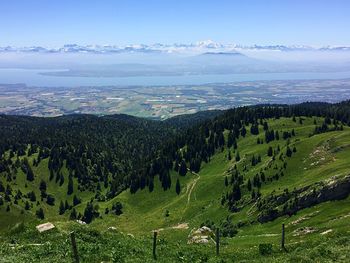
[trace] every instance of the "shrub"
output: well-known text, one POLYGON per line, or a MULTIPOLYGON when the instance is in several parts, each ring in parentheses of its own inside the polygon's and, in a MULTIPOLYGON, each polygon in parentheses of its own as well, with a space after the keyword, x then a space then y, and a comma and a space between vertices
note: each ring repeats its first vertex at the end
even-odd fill
POLYGON ((120 202, 116 202, 114 205, 113 203, 112 210, 116 215, 121 215, 123 213, 122 210, 123 207, 121 203, 120 202))
POLYGON ((226 219, 225 221, 221 222, 221 227, 220 225, 222 236, 227 237, 231 237, 235 236, 238 232, 235 225, 234 225, 230 219, 226 219))
POLYGON ((259 244, 259 253, 262 255, 268 255, 272 253, 272 244, 270 243, 262 243, 264 244, 259 244))

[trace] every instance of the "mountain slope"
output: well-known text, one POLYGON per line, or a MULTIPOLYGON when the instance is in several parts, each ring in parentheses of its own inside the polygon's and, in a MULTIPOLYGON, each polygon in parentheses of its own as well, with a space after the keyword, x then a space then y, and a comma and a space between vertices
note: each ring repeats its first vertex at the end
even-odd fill
POLYGON ((281 161, 278 156, 285 156, 287 140, 282 139, 266 144, 256 144, 257 138, 262 139, 262 135, 248 135, 238 141, 238 147, 236 151, 240 154, 241 160, 237 162, 234 157, 234 153, 231 149, 232 160, 228 160, 228 151, 219 152, 214 155, 209 163, 204 165, 199 173, 188 173, 184 178, 173 173, 173 181, 180 177, 182 191, 179 195, 175 193, 175 184, 165 193, 157 183, 154 191, 150 193, 148 189, 132 194, 125 192, 115 198, 125 204, 125 213, 118 218, 116 225, 125 231, 146 232, 159 228, 171 226, 186 222, 195 227, 208 220, 219 222, 230 215, 235 223, 242 222, 254 222, 258 224, 258 214, 257 199, 251 199, 251 192, 245 187, 249 178, 252 182, 256 174, 263 170, 266 179, 260 187, 251 187, 262 194, 262 198, 268 196, 272 193, 276 196, 284 192, 287 187, 290 191, 312 185, 316 182, 323 182, 330 178, 339 179, 349 174, 348 160, 347 156, 350 152, 348 145, 350 141, 350 131, 348 127, 341 131, 334 131, 308 137, 314 130, 313 118, 305 118, 302 124, 297 124, 290 119, 282 119, 269 121, 269 126, 280 131, 286 131, 295 130, 296 136, 291 140, 290 147, 296 147, 295 153, 281 161), (232 190, 232 185, 224 186, 225 176, 230 182, 232 174, 235 175, 234 165, 243 174, 244 182, 241 187, 242 199, 237 205, 240 211, 229 213, 228 204, 221 205, 222 197, 232 190), (269 145, 276 149, 279 145, 281 149, 275 160, 267 155, 269 145), (253 155, 261 155, 261 162, 254 166, 251 165, 251 159, 253 155), (283 176, 280 175, 284 162, 288 163, 283 171, 283 176), (169 218, 164 216, 166 209, 170 214, 169 218), (278 180, 275 175, 279 174, 278 180))
MULTIPOLYGON (((108 229, 112 229, 135 236, 132 240, 125 236, 118 236, 122 247, 132 244, 139 248, 136 254, 129 248, 124 251, 123 260, 134 262, 152 260, 148 252, 152 230, 159 230, 161 262, 186 262, 200 259, 205 262, 214 257, 213 245, 187 245, 192 230, 204 225, 214 229, 219 227, 222 234, 221 260, 228 263, 232 259, 267 262, 288 261, 297 256, 301 260, 312 261, 328 242, 334 244, 332 248, 325 251, 323 256, 326 261, 336 260, 345 262, 346 246, 340 245, 349 235, 348 218, 350 214, 349 186, 344 188, 342 196, 333 195, 330 187, 340 186, 349 176, 350 136, 348 102, 338 104, 310 103, 290 106, 282 105, 268 105, 238 108, 226 111, 212 119, 196 122, 187 130, 178 134, 170 142, 157 138, 163 142, 155 159, 151 159, 146 174, 131 177, 131 188, 107 199, 108 189, 101 185, 89 190, 79 187, 78 178, 73 176, 74 188, 71 195, 67 195, 69 172, 64 160, 61 170, 64 180, 60 187, 60 178, 48 180, 50 173, 48 168, 49 158, 43 158, 38 165, 32 167, 35 177, 33 182, 19 165, 17 172, 2 171, 0 179, 5 189, 0 190, 0 195, 6 195, 8 184, 11 188, 10 201, 6 200, 0 208, 2 219, 0 226, 6 248, 10 237, 17 237, 21 245, 30 242, 24 233, 33 233, 33 239, 43 244, 49 238, 53 244, 58 245, 53 239, 56 235, 64 236, 72 229, 78 231, 79 246, 84 246, 87 254, 82 256, 87 262, 112 261, 111 249, 116 246, 108 229), (51 220, 57 227, 57 231, 43 235, 34 234, 34 224, 51 220), (94 209, 90 225, 82 226, 69 219, 75 209, 78 219, 89 219, 87 212, 90 205, 94 209), (281 223, 286 225, 286 242, 289 253, 285 254, 279 251, 281 223), (47 182, 46 193, 55 196, 55 204, 51 206, 38 188, 42 179, 47 182), (260 256, 257 247, 264 243, 272 244, 272 256, 260 256), (11 234, 19 227, 11 228, 16 222, 26 222, 23 227, 27 231, 11 234), (36 201, 29 202, 29 209, 24 209, 30 191, 35 191, 36 201), (94 243, 100 244, 109 252, 93 252, 94 243), (36 212, 40 207, 44 209, 45 220, 36 219, 36 212), (67 201, 69 206, 60 214, 60 201, 67 201), (81 203, 73 205, 74 194, 81 198, 81 203), (116 209, 117 203, 122 205, 121 211, 116 209), (176 187, 178 179, 181 187, 176 187), (327 189, 327 196, 322 195, 327 189)), ((16 249, 15 256, 19 259, 48 261, 44 254, 28 256, 16 249)), ((108 116, 107 119, 125 119, 133 128, 134 122, 143 121, 124 116, 108 116)), ((25 119, 28 130, 35 129, 37 119, 25 119)), ((171 129, 178 123, 187 127, 193 116, 186 121, 175 120, 171 129)), ((27 157, 29 165, 38 158, 38 151, 27 157)), ((5 148, 3 160, 9 160, 10 151, 5 148)), ((76 116, 62 118, 71 125, 76 116)), ((24 124, 22 119, 14 119, 8 122, 24 124)), ((61 245, 51 253, 56 257, 61 245)), ((9 251, 1 250, 9 260, 9 251)), ((15 145, 15 141, 5 140, 5 142, 15 145)), ((11 159, 15 165, 16 153, 11 159)), ((164 123, 162 129, 172 124, 164 123)))

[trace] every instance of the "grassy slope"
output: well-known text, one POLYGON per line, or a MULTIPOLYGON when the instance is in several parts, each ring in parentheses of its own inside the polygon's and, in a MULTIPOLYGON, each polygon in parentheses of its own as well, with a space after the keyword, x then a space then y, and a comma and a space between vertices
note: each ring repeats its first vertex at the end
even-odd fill
MULTIPOLYGON (((235 164, 234 160, 228 161, 226 149, 214 156, 209 164, 204 164, 199 175, 189 173, 184 177, 180 177, 181 187, 180 195, 175 194, 175 184, 178 174, 172 173, 172 188, 166 192, 162 190, 158 180, 155 180, 155 190, 150 194, 147 188, 132 195, 127 190, 113 200, 105 203, 100 203, 100 212, 117 200, 122 201, 124 214, 119 217, 108 215, 94 221, 90 226, 104 232, 110 225, 125 233, 131 233, 138 237, 149 237, 151 231, 155 229, 164 228, 159 236, 171 244, 179 242, 184 244, 191 229, 195 228, 208 219, 218 222, 229 215, 234 222, 253 219, 256 213, 248 214, 249 206, 237 213, 230 213, 226 207, 220 205, 221 197, 229 190, 224 185, 224 179, 228 169, 235 164), (180 223, 188 223, 191 228, 177 230, 169 228, 180 223), (170 212, 170 217, 165 216, 166 209, 170 212)), ((297 151, 291 158, 287 158, 288 164, 283 176, 277 181, 273 181, 263 185, 261 191, 263 195, 273 191, 281 192, 286 188, 292 189, 297 188, 338 175, 342 176, 349 173, 350 135, 350 128, 345 127, 343 131, 330 132, 309 137, 314 128, 313 119, 307 117, 302 125, 289 119, 269 120, 269 127, 279 131, 295 129, 296 137, 291 138, 291 145, 295 144, 297 151)), ((250 259, 258 256, 257 245, 261 243, 270 242, 277 246, 280 240, 280 230, 282 222, 286 224, 288 246, 292 250, 300 246, 307 250, 312 248, 312 242, 319 244, 325 244, 339 235, 350 234, 347 222, 350 214, 350 198, 340 201, 323 203, 311 208, 305 209, 290 217, 283 217, 271 222, 263 224, 254 224, 241 228, 236 237, 223 239, 222 251, 231 255, 235 253, 239 257, 246 258, 242 251, 243 247, 250 259), (292 231, 306 226, 314 228, 316 232, 304 235, 295 236, 292 231), (291 223, 303 217, 308 218, 296 224, 291 223), (321 235, 325 230, 333 230, 327 234, 321 235), (303 243, 308 244, 303 247, 303 243)), ((257 145, 256 141, 257 137, 264 138, 260 126, 260 134, 255 136, 250 135, 249 129, 246 137, 238 141, 238 150, 242 159, 237 165, 240 171, 246 163, 248 171, 244 173, 245 180, 252 177, 267 165, 271 158, 266 155, 268 144, 257 145), (252 154, 260 154, 263 161, 254 167, 250 167, 250 158, 252 154)), ((56 199, 56 204, 54 208, 45 205, 46 216, 53 221, 62 229, 70 228, 70 224, 64 222, 68 215, 58 216, 57 212, 60 199, 65 200, 67 177, 63 187, 49 186, 48 193, 55 193, 56 199)), ((44 160, 35 171, 39 176, 34 183, 25 189, 20 173, 17 179, 19 188, 26 192, 30 189, 36 189, 41 177, 48 178, 44 160)), ((12 208, 10 214, 5 212, 3 207, 0 213, 5 220, 0 223, 0 230, 9 222, 16 223, 23 218, 18 209, 12 208)), ((284 154, 286 141, 281 140, 268 143, 275 148, 279 145, 284 154)), ((272 167, 264 172, 268 175, 272 175, 277 171, 272 167)), ((89 194, 79 194, 85 202, 89 200, 89 194)), ((82 212, 85 206, 84 202, 77 208, 82 212)), ((276 163, 279 169, 283 162, 276 159, 276 163)), ((247 190, 243 188, 243 194, 249 196, 247 190)), ((317 123, 321 123, 322 119, 317 119, 317 123)), ((30 216, 25 218, 30 221, 30 216)), ((37 189, 37 198, 39 193, 37 189)))
MULTIPOLYGON (((126 190, 114 200, 120 200, 125 206, 124 214, 118 218, 114 218, 108 221, 121 229, 135 234, 148 232, 154 229, 170 226, 186 222, 194 227, 208 219, 215 221, 224 218, 230 214, 220 203, 222 195, 228 190, 229 186, 225 190, 224 181, 227 170, 235 164, 235 160, 227 161, 227 151, 224 150, 213 157, 210 163, 204 164, 199 174, 200 178, 193 173, 180 178, 182 189, 181 193, 178 197, 175 192, 174 185, 177 175, 173 173, 173 183, 170 191, 163 191, 157 181, 154 192, 149 193, 148 189, 140 191, 133 195, 126 190), (195 183, 188 203, 188 189, 195 183), (165 210, 169 210, 171 216, 165 217, 165 210)), ((292 189, 297 188, 338 175, 345 175, 349 172, 348 157, 350 150, 347 145, 350 140, 350 129, 346 128, 342 131, 331 132, 309 137, 314 128, 313 119, 306 119, 303 125, 297 124, 288 119, 270 121, 270 127, 282 131, 294 128, 297 136, 291 139, 291 146, 295 144, 297 151, 291 158, 287 158, 288 164, 283 176, 277 181, 273 181, 263 185, 261 189, 262 194, 274 191, 281 192, 286 188, 292 189), (321 158, 325 158, 319 164, 312 164, 321 158), (339 146, 343 146, 341 150, 335 151, 339 146), (318 155, 312 155, 316 151, 318 155)), ((244 174, 245 179, 253 177, 258 172, 265 167, 271 158, 266 155, 267 149, 267 144, 257 145, 256 141, 257 137, 249 135, 238 141, 238 150, 241 156, 241 160, 238 164, 239 169, 246 163, 249 170, 244 174), (254 167, 250 167, 250 156, 260 154, 263 161, 254 167)), ((268 144, 276 148, 279 143, 281 152, 285 152, 285 141, 281 139, 268 144)), ((237 221, 247 218, 245 208, 242 212, 233 214, 233 220, 237 221)), ((272 167, 264 173, 272 175, 277 171, 272 167)), ((280 168, 284 162, 276 160, 276 164, 280 168)), ((247 194, 247 190, 243 189, 243 193, 247 194)), ((261 131, 259 137, 264 137, 261 131)))

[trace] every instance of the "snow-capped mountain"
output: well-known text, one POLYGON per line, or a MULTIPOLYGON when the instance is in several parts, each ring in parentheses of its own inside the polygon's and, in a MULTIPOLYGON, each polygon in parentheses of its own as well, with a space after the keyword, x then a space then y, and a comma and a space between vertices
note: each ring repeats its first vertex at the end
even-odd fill
POLYGON ((350 46, 327 46, 318 48, 304 45, 293 45, 289 46, 283 45, 257 45, 247 46, 235 44, 224 44, 210 40, 206 40, 188 44, 176 43, 171 45, 167 44, 157 43, 149 45, 142 44, 136 45, 127 45, 123 46, 113 45, 87 45, 67 44, 62 47, 54 48, 47 48, 39 46, 23 47, 14 47, 12 46, 0 47, 0 52, 16 52, 51 53, 94 53, 98 54, 111 53, 185 53, 203 54, 201 53, 216 52, 221 53, 225 52, 230 53, 246 51, 277 51, 281 52, 298 51, 350 51, 350 46))

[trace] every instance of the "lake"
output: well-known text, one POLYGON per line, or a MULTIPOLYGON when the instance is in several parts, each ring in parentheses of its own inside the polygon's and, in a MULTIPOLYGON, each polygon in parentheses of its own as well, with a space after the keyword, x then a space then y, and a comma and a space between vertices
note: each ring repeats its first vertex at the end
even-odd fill
POLYGON ((117 77, 71 77, 40 75, 40 73, 54 71, 58 70, 48 70, 16 69, 13 68, 9 69, 0 69, 0 84, 10 84, 23 83, 32 86, 57 87, 90 86, 119 86, 140 85, 144 86, 167 85, 197 85, 209 83, 224 83, 244 81, 275 80, 330 79, 341 79, 350 78, 350 72, 332 72, 322 73, 308 72, 286 73, 269 73, 235 74, 201 75, 164 76, 162 76, 117 77))

